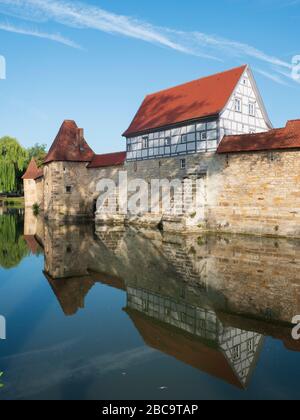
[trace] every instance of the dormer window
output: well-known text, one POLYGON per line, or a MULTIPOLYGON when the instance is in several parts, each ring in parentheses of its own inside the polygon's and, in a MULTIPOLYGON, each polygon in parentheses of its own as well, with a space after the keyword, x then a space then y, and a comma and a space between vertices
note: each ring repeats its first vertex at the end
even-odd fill
POLYGON ((242 100, 239 98, 235 98, 235 111, 238 112, 242 112, 242 100))
POLYGON ((142 138, 142 143, 143 149, 148 149, 149 145, 149 138, 150 137, 146 136, 142 138))

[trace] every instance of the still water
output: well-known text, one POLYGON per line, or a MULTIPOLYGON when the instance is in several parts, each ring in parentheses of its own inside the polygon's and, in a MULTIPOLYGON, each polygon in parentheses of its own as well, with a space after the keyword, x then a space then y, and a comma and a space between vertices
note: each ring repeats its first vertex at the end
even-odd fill
POLYGON ((0 314, 6 318, 7 340, 0 340, 0 371, 4 373, 0 380, 0 399, 271 399, 300 398, 300 343, 291 338, 291 319, 300 312, 300 241, 223 236, 185 236, 128 228, 107 228, 90 225, 63 225, 46 223, 30 214, 10 211, 0 215, 0 314))

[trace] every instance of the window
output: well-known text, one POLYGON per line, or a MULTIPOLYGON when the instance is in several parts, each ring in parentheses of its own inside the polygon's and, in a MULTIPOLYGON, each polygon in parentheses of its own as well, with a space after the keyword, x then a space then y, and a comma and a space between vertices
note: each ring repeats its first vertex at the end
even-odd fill
POLYGON ((242 102, 240 98, 235 98, 235 111, 238 112, 242 112, 242 102))
POLYGON ((187 169, 186 168, 186 159, 181 159, 180 162, 180 168, 183 170, 187 169))
POLYGON ((247 348, 248 354, 253 354, 254 352, 254 341, 255 340, 251 339, 247 341, 247 348))
POLYGON ((187 141, 187 135, 185 134, 181 136, 181 143, 186 143, 187 141))
POLYGON ((165 140, 165 146, 171 146, 171 137, 166 137, 165 140))
POLYGON ((148 136, 146 136, 142 138, 143 149, 148 149, 149 144, 149 140, 148 136))
POLYGON ((133 144, 129 143, 127 145, 127 151, 130 152, 132 151, 132 145, 133 144))
POLYGON ((70 186, 66 186, 66 193, 71 193, 72 191, 72 187, 70 186))
POLYGON ((200 138, 201 141, 203 141, 207 140, 207 132, 202 132, 200 138))
POLYGON ((241 354, 241 350, 240 345, 233 347, 232 352, 233 361, 237 361, 240 360, 241 354))
POLYGON ((256 108, 254 103, 249 103, 249 115, 251 116, 255 116, 256 112, 256 108))

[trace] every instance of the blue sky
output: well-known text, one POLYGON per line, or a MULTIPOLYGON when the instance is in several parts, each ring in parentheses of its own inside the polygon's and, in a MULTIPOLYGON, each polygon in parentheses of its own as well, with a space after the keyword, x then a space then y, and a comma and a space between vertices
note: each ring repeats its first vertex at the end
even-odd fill
POLYGON ((274 126, 283 126, 288 119, 300 118, 300 82, 291 77, 291 61, 293 56, 300 55, 300 0, 213 0, 209 2, 196 0, 151 0, 83 0, 79 2, 63 0, 0 0, 0 55, 5 57, 7 65, 7 80, 0 80, 0 137, 7 134, 17 137, 23 145, 29 146, 37 142, 51 144, 63 119, 74 119, 85 131, 86 139, 95 151, 101 153, 124 149, 124 141, 120 135, 126 129, 145 95, 152 92, 246 63, 251 65, 274 126))

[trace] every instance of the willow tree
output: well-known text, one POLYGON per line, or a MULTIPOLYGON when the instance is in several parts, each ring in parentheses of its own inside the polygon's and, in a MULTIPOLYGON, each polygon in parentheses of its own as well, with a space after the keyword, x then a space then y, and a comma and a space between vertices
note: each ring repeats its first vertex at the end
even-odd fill
POLYGON ((20 190, 21 184, 21 176, 26 166, 28 160, 28 156, 27 152, 19 143, 16 139, 9 137, 4 137, 0 139, 0 192, 5 193, 15 192, 20 190))
POLYGON ((23 258, 29 255, 29 251, 21 232, 22 226, 22 221, 15 215, 5 214, 0 216, 0 267, 3 267, 5 269, 9 269, 15 267, 19 265, 23 258))

